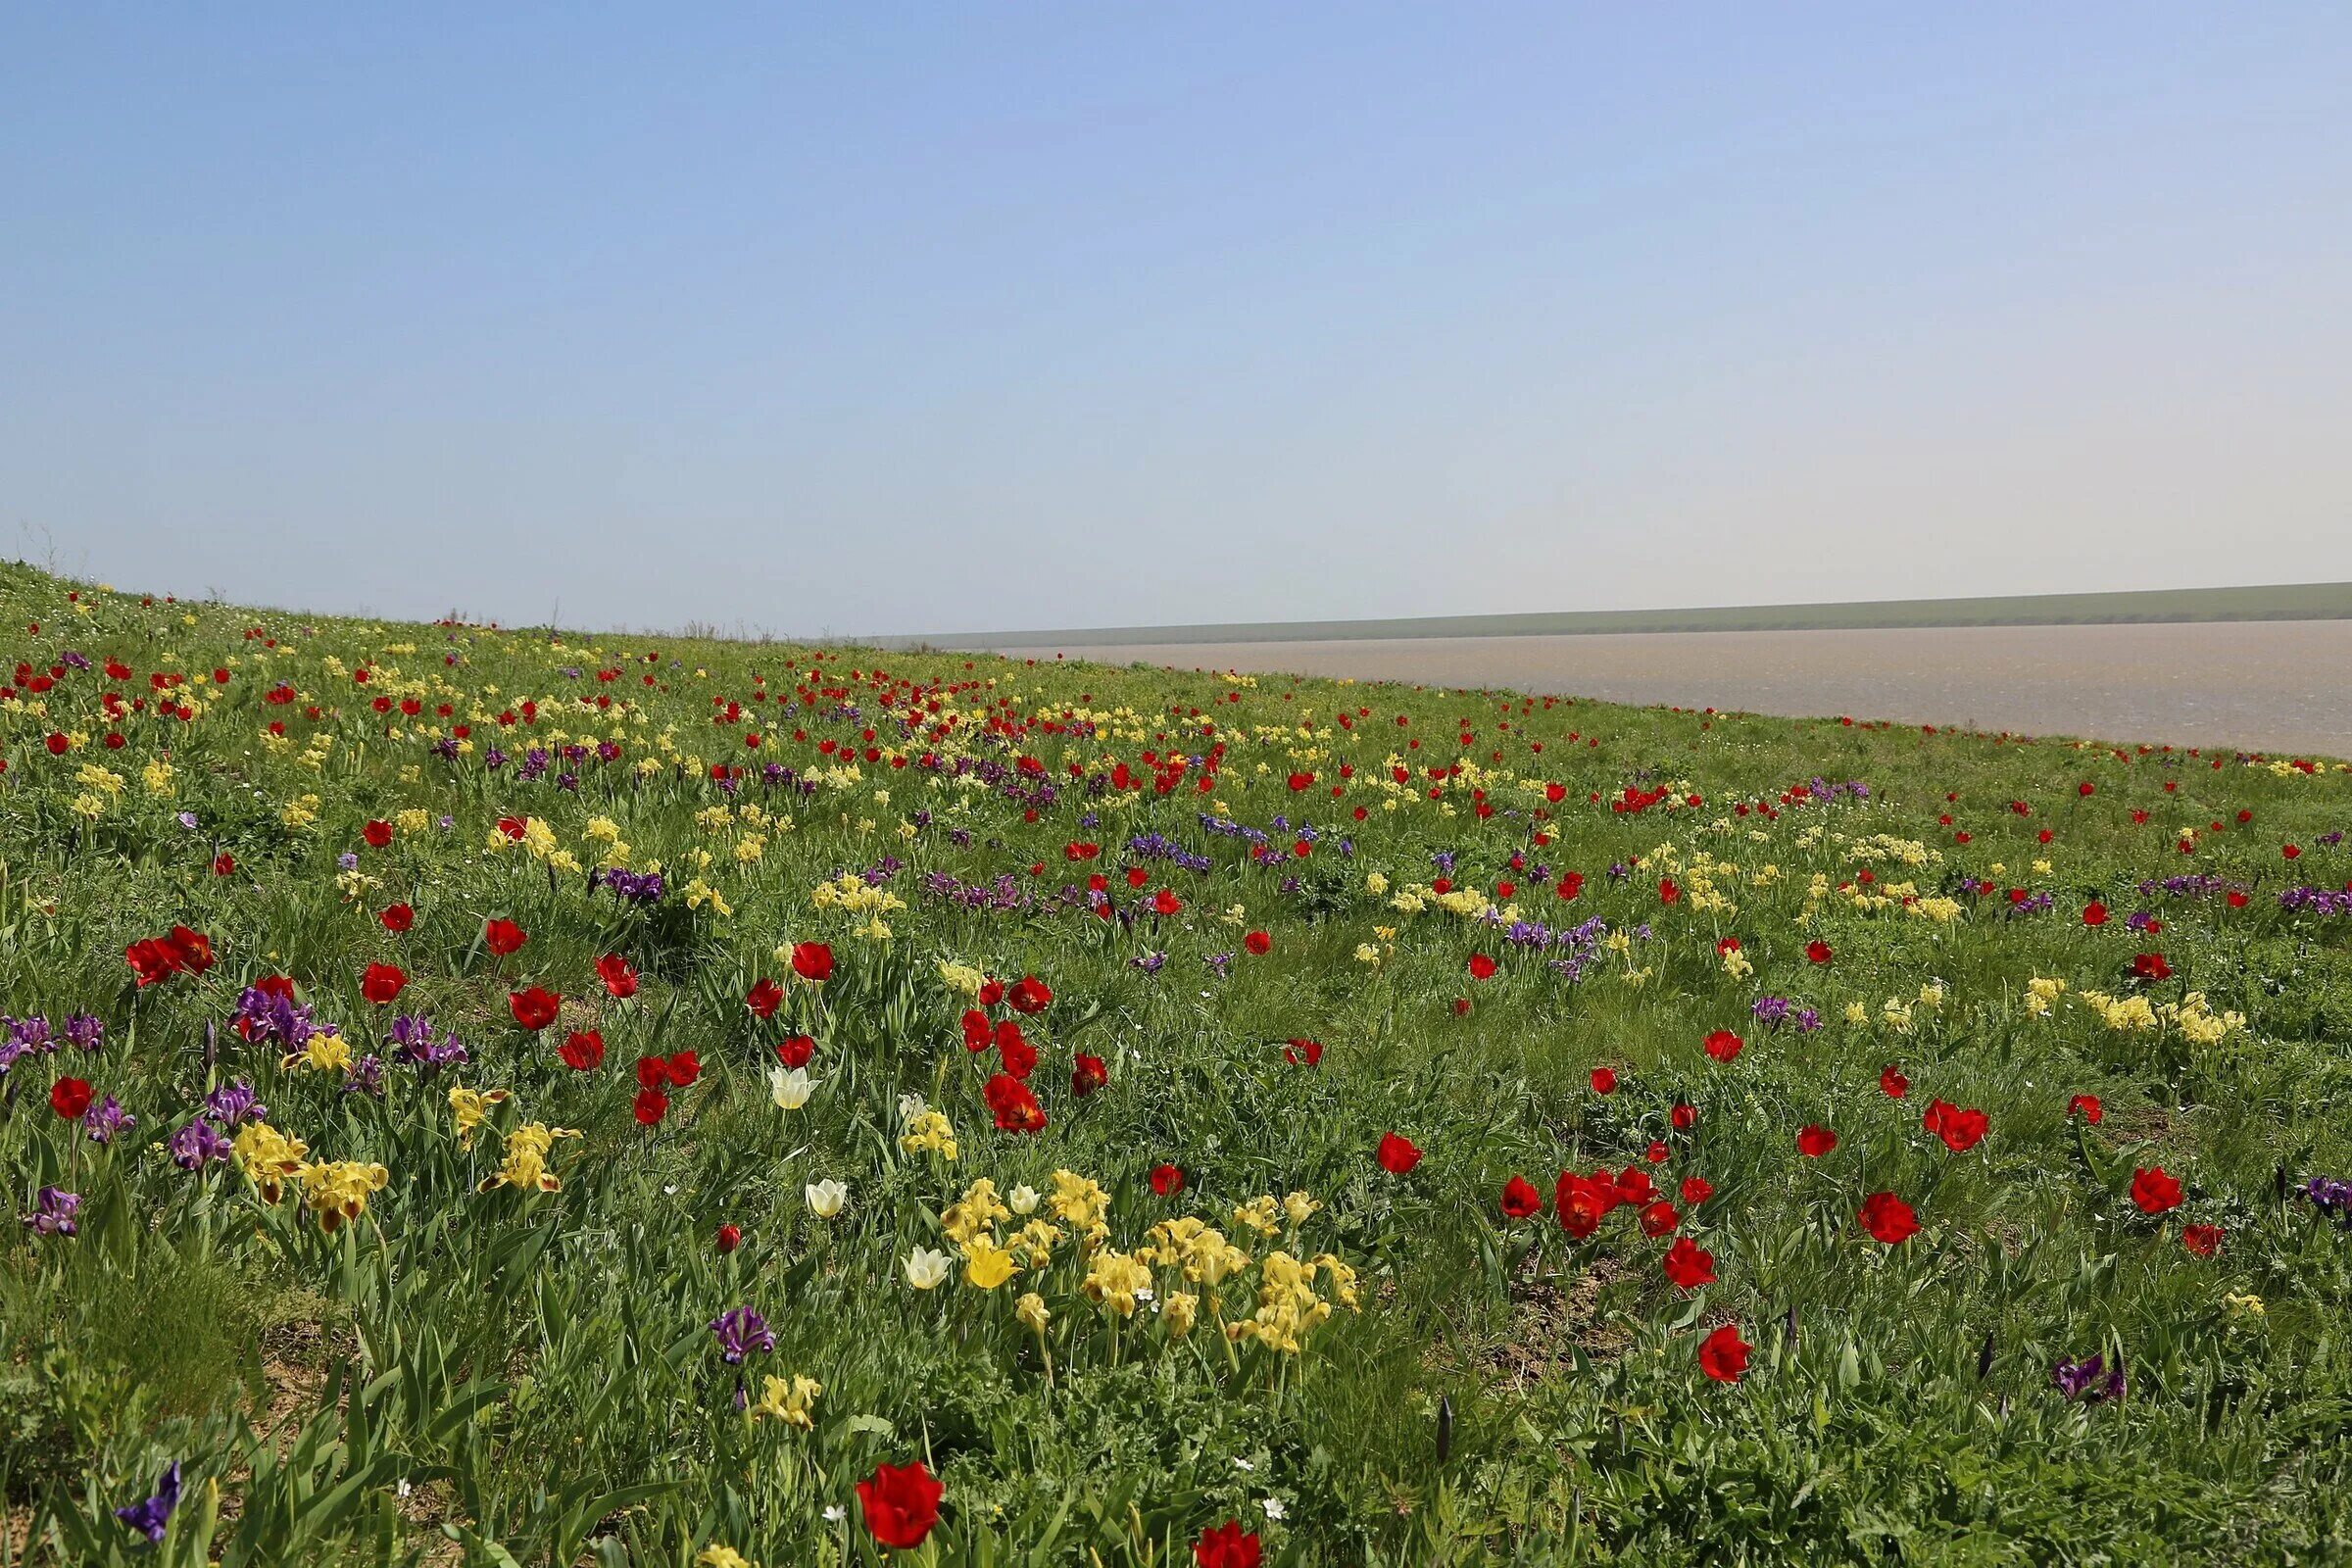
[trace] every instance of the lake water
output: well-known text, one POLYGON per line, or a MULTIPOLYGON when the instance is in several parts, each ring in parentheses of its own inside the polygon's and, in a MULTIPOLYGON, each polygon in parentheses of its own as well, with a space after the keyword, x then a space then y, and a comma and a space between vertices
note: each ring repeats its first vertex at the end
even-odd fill
POLYGON ((1280 671, 1579 696, 1628 704, 1716 708, 1793 716, 1839 716, 1970 726, 1984 730, 2352 758, 2352 620, 1611 634, 1001 649, 1013 657, 1053 657, 1253 672, 1280 671))

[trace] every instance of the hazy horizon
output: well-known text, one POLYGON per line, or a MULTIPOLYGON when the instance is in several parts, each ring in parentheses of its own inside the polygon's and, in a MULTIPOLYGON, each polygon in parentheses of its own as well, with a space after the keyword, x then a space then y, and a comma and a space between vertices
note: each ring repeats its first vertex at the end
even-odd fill
POLYGON ((2352 242, 2352 14, 2313 6, 2226 14, 2165 6, 1925 15, 1855 7, 1804 11, 1108 14, 1082 8, 824 16, 38 9, 1 15, 0 549, 126 585, 387 616, 758 629, 856 635, 1860 601, 2352 580, 2352 318, 2341 298, 2352 242))

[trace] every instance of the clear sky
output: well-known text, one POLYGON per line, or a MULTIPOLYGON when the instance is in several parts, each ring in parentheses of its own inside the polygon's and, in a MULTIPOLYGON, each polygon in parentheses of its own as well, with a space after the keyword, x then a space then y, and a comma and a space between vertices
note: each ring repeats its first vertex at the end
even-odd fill
POLYGON ((2352 578, 2352 8, 2322 5, 1132 7, 108 6, 17 4, 0 11, 0 550, 132 585, 330 610, 843 633, 1693 605, 2352 578))

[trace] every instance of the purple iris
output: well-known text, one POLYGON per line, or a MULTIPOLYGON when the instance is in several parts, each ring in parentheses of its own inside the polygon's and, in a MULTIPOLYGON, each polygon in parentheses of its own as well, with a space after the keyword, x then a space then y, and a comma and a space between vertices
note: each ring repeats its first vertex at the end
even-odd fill
POLYGON ((187 1172, 198 1172, 208 1163, 224 1161, 229 1155, 229 1142, 211 1122, 199 1116, 182 1125, 168 1139, 168 1148, 173 1162, 187 1172))
POLYGON ((444 1032, 436 1041, 435 1027, 427 1016, 402 1013, 393 1019, 389 1036, 396 1060, 427 1070, 465 1064, 469 1060, 467 1051, 453 1033, 444 1032))
POLYGON ((775 1336, 762 1317, 747 1305, 727 1309, 708 1325, 719 1344, 725 1362, 740 1365, 751 1351, 771 1352, 775 1346, 775 1336))
POLYGON ((2299 1191, 2323 1212, 2331 1214, 2352 1229, 2352 1182, 2333 1177, 2313 1177, 2299 1191))
POLYGON ((44 1187, 39 1190, 34 1210, 20 1217, 23 1224, 38 1236, 74 1236, 77 1230, 76 1215, 83 1200, 79 1195, 52 1187, 44 1187))
POLYGON ((2112 1369, 2106 1368, 2102 1354, 2095 1353, 2078 1362, 2059 1361, 2053 1367, 2052 1382, 2067 1397, 2091 1402, 2122 1397, 2126 1390, 2126 1376, 2121 1361, 2112 1369))
POLYGON ((268 1107, 259 1102, 257 1093, 247 1081, 239 1079, 211 1092, 205 1100, 205 1116, 224 1127, 233 1127, 244 1121, 265 1121, 268 1116, 268 1107))
POLYGON ((144 1536, 151 1545, 163 1542, 168 1523, 175 1510, 181 1495, 181 1464, 174 1459, 159 1477, 156 1493, 137 1504, 116 1508, 115 1513, 129 1529, 144 1536))
POLYGON ((136 1118, 124 1110, 115 1096, 109 1094, 102 1101, 89 1105, 80 1121, 88 1141, 102 1145, 110 1145, 120 1134, 136 1126, 136 1118))

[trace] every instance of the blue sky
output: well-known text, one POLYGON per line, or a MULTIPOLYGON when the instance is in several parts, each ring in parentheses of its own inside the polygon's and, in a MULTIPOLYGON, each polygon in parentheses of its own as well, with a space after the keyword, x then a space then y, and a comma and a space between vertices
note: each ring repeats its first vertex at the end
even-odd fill
POLYGON ((843 633, 1737 603, 2352 578, 2352 10, 2158 5, 2052 7, 922 8, 11 7, 0 18, 0 546, 122 583, 332 610, 843 633))

